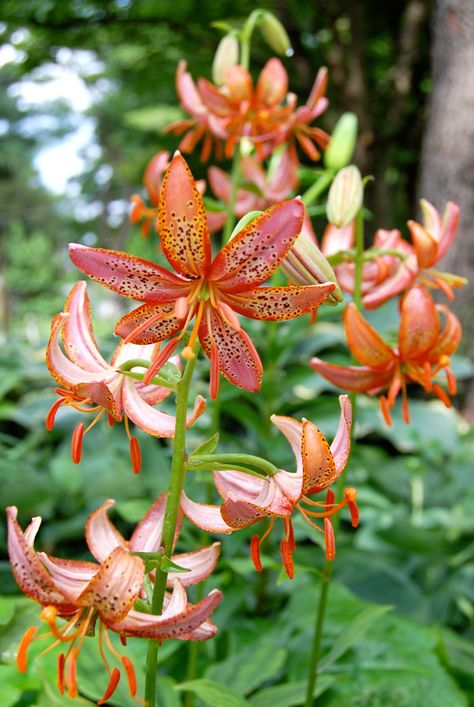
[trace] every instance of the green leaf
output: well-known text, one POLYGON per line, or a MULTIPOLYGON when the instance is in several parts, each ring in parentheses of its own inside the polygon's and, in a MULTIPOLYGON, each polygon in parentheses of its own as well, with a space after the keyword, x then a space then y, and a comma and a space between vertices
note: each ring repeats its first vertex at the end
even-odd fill
POLYGON ((186 682, 176 686, 175 689, 181 691, 186 691, 191 692, 199 697, 204 703, 210 707, 244 707, 249 705, 249 702, 243 697, 233 690, 209 679, 200 679, 186 682))
POLYGON ((190 456, 200 454, 212 454, 215 450, 218 444, 219 440, 219 432, 217 432, 208 439, 200 445, 194 450, 190 456))
POLYGON ((332 643, 331 651, 320 661, 319 671, 324 672, 332 665, 350 648, 384 615, 393 608, 390 606, 371 606, 366 609, 351 623, 347 627, 336 641, 332 643))
POLYGON ((161 105, 144 108, 138 110, 130 111, 124 115, 124 121, 125 125, 138 130, 143 131, 161 132, 167 125, 179 119, 183 118, 183 112, 177 106, 161 104, 161 105))
MULTIPOLYGON (((250 704, 254 707, 294 707, 301 704, 305 701, 307 686, 307 681, 298 681, 272 687, 262 690, 250 698, 250 704)), ((313 698, 317 698, 333 685, 339 679, 335 676, 324 675, 319 678, 313 694, 313 698)))
POLYGON ((285 662, 288 652, 282 648, 276 648, 271 642, 260 642, 253 646, 251 652, 246 648, 233 654, 226 660, 210 667, 205 676, 227 685, 231 684, 234 689, 243 694, 247 694, 280 672, 285 662))

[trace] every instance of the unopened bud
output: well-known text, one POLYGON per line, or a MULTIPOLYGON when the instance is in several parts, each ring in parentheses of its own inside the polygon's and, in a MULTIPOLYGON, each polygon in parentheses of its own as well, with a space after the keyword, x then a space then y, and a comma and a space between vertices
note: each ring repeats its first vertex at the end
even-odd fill
POLYGON ((330 142, 324 153, 324 162, 327 167, 336 171, 341 169, 349 163, 352 157, 356 142, 358 126, 357 116, 353 113, 344 113, 338 121, 331 136, 330 142))
POLYGON ((330 223, 340 228, 348 225, 356 216, 362 205, 363 197, 363 189, 361 176, 358 167, 351 165, 340 170, 336 176, 330 188, 327 203, 327 218, 330 223))
POLYGON ((224 36, 220 41, 214 56, 212 68, 212 75, 214 83, 219 86, 224 84, 225 80, 225 73, 228 68, 237 65, 239 61, 239 44, 235 34, 231 33, 224 36))
POLYGON ((326 300, 328 304, 335 305, 343 300, 343 296, 335 275, 334 270, 318 247, 313 238, 307 232, 304 227, 303 229, 284 259, 281 264, 281 268, 290 281, 298 285, 312 285, 323 284, 329 282, 335 283, 336 287, 330 294, 326 300))
POLYGON ((269 47, 279 55, 290 56, 294 55, 290 40, 285 28, 278 18, 275 15, 268 11, 263 11, 259 24, 262 35, 269 47))

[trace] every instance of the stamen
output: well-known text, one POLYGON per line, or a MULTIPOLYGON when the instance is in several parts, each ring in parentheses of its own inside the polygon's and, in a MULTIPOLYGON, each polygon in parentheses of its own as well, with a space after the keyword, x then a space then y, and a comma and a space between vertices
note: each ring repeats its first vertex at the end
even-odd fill
POLYGON ((286 572, 289 579, 294 579, 294 565, 292 553, 287 540, 283 539, 280 544, 280 551, 283 564, 286 572))
POLYGON ((77 683, 77 663, 78 649, 73 648, 69 657, 67 675, 67 680, 68 696, 72 699, 76 698, 78 694, 77 683))
POLYGON ((445 368, 445 373, 447 381, 449 394, 452 396, 456 395, 457 391, 457 380, 452 370, 449 366, 445 368))
POLYGON ((379 400, 380 408, 382 415, 387 426, 392 426, 392 420, 390 411, 389 404, 386 397, 382 395, 379 400))
POLYGON ((324 524, 325 546, 326 550, 325 555, 327 560, 330 561, 334 560, 336 554, 335 539, 333 526, 331 521, 328 517, 324 519, 324 524))
POLYGON ((344 490, 344 494, 350 512, 351 518, 352 527, 356 528, 359 524, 359 512, 356 501, 356 497, 357 493, 355 489, 351 487, 344 490))
POLYGON ((296 548, 296 544, 295 542, 293 526, 291 518, 285 518, 284 523, 286 534, 286 540, 287 540, 290 552, 293 552, 296 548))
POLYGON ((135 436, 130 436, 130 454, 132 465, 132 470, 134 474, 139 474, 141 467, 141 452, 139 442, 135 436))
POLYGON ((206 303, 205 300, 200 300, 198 308, 195 321, 188 344, 182 351, 182 356, 188 360, 195 358, 195 354, 192 350, 196 339, 201 322, 206 303))
POLYGON ((62 696, 64 694, 65 686, 65 676, 64 672, 65 666, 65 654, 61 652, 58 656, 57 667, 57 678, 58 678, 57 682, 59 691, 62 696))
POLYGON ((260 540, 258 535, 254 535, 251 539, 250 544, 250 553, 252 561, 257 572, 262 572, 263 568, 261 563, 260 552, 260 540))
POLYGON ((405 424, 410 424, 409 406, 406 387, 406 383, 404 379, 402 381, 402 414, 405 424))
POLYGON ((447 394, 439 385, 435 384, 433 386, 433 391, 437 396, 444 404, 447 408, 448 408, 452 407, 452 403, 447 394))
POLYGON ((393 379, 389 388, 387 398, 389 407, 394 407, 396 398, 400 390, 401 384, 401 375, 398 369, 393 379))
POLYGON ((126 672, 129 688, 130 695, 135 698, 137 689, 137 684, 135 671, 132 663, 128 657, 122 656, 121 660, 126 672))
POLYGON ((27 629, 22 638, 19 647, 16 660, 16 666, 18 671, 24 673, 27 671, 27 652, 39 629, 34 626, 27 629))
POLYGON ((62 398, 60 398, 54 402, 49 411, 46 418, 45 423, 46 428, 49 432, 52 430, 54 425, 56 414, 59 408, 60 407, 65 404, 65 400, 62 398))
POLYGON ((79 464, 81 460, 82 452, 82 445, 84 433, 84 423, 80 422, 75 428, 72 436, 71 445, 71 450, 72 460, 74 464, 79 464))
POLYGON ((100 622, 99 627, 98 645, 99 649, 99 653, 109 676, 111 675, 111 671, 107 660, 105 655, 103 643, 104 626, 102 622, 100 622))
POLYGON ((156 356, 152 358, 151 363, 143 379, 143 383, 146 385, 150 384, 156 374, 168 360, 176 348, 180 340, 180 337, 173 337, 164 347, 161 351, 157 351, 156 356))
POLYGON ((120 672, 118 668, 114 667, 110 678, 109 683, 101 699, 97 701, 98 706, 104 704, 112 696, 116 689, 120 680, 120 672))

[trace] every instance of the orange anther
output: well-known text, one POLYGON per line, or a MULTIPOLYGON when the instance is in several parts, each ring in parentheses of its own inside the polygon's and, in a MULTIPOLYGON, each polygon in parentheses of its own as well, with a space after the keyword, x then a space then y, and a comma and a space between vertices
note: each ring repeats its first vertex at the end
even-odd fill
POLYGON ((219 357, 218 353, 217 348, 214 343, 211 344, 210 365, 210 393, 211 399, 215 400, 218 396, 219 384, 219 357))
POLYGON ((27 629, 21 640, 18 651, 16 659, 16 664, 18 671, 23 673, 27 671, 27 653, 28 649, 35 637, 39 629, 33 626, 27 629))
POLYGON ((326 494, 325 509, 326 511, 330 510, 333 506, 335 502, 335 495, 333 490, 332 489, 328 489, 326 494))
POLYGON ((347 487, 344 491, 344 496, 348 502, 352 502, 355 503, 357 495, 357 492, 355 488, 351 487, 347 487))
POLYGON ((77 661, 78 649, 73 648, 69 657, 67 675, 67 680, 68 696, 72 699, 76 698, 78 693, 77 684, 77 661))
POLYGON ((74 464, 79 464, 81 460, 82 452, 82 446, 84 434, 84 423, 80 422, 75 428, 72 437, 71 446, 71 450, 72 460, 74 464))
POLYGON ((61 695, 65 694, 64 693, 65 687, 65 677, 64 673, 65 663, 65 654, 61 652, 58 656, 58 662, 57 660, 58 670, 57 674, 58 678, 58 688, 61 695))
POLYGON ((131 435, 130 440, 130 454, 132 465, 132 469, 134 474, 138 474, 140 472, 141 464, 141 452, 139 443, 137 438, 131 435))
POLYGON ((120 680, 120 672, 118 668, 114 667, 110 678, 109 683, 101 699, 97 703, 98 705, 102 705, 112 696, 116 689, 120 680))
POLYGON ((381 412, 385 422, 388 426, 392 426, 392 420, 388 402, 386 397, 382 395, 379 400, 381 412))
POLYGON ((64 403, 64 399, 61 397, 53 403, 47 415, 45 422, 46 430, 51 431, 54 425, 56 414, 58 410, 64 403))
POLYGON ((57 608, 51 605, 50 605, 43 608, 40 614, 40 618, 47 623, 50 624, 55 622, 57 615, 57 608))
POLYGON ((260 552, 260 540, 258 535, 254 535, 251 539, 250 544, 250 550, 251 558, 257 572, 262 572, 263 568, 261 563, 260 552))
POLYGON ((294 577, 294 565, 292 553, 287 540, 283 539, 280 544, 280 551, 283 564, 288 577, 292 580, 294 577))
POLYGON ((331 561, 335 558, 336 552, 334 531, 332 523, 330 519, 324 517, 324 529, 325 541, 326 553, 325 553, 327 561, 331 561))
POLYGON ((129 687, 130 695, 133 697, 135 697, 137 690, 137 684, 135 671, 132 663, 128 657, 122 655, 121 660, 126 672, 129 687))

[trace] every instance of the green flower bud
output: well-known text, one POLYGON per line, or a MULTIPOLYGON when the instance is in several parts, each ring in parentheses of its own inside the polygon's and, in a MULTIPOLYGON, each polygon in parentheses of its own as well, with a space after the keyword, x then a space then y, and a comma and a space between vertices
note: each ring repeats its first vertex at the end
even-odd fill
POLYGON ((349 224, 356 216, 362 205, 363 197, 363 188, 361 176, 358 167, 351 165, 340 170, 337 174, 330 188, 326 208, 328 221, 332 224, 340 228, 349 224))
POLYGON ((239 43, 234 33, 231 33, 224 36, 220 41, 214 56, 212 68, 212 75, 214 83, 219 86, 224 84, 225 80, 225 73, 227 68, 237 65, 239 61, 239 43))
POLYGON ((270 48, 278 54, 280 55, 291 56, 293 55, 293 51, 290 40, 285 28, 278 18, 275 15, 268 11, 263 11, 259 24, 260 29, 264 39, 270 48))
POLYGON ((349 163, 352 157, 357 138, 358 123, 357 116, 353 113, 346 113, 341 116, 336 125, 332 134, 329 144, 324 153, 324 162, 327 167, 336 171, 341 169, 349 163))

